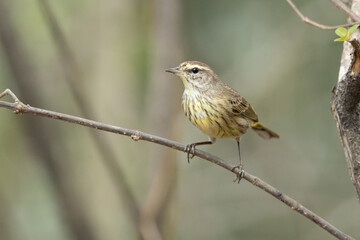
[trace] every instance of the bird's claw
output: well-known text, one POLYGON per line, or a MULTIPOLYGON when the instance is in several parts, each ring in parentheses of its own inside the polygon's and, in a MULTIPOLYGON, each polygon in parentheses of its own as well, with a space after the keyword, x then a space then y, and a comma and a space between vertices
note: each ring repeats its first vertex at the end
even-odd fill
POLYGON ((239 184, 244 175, 243 167, 242 164, 240 164, 238 165, 233 167, 231 171, 233 171, 233 173, 235 169, 239 169, 240 170, 236 171, 236 177, 233 182, 236 182, 236 180, 239 184))
POLYGON ((189 144, 185 146, 185 150, 183 150, 187 153, 187 157, 188 163, 190 163, 190 159, 191 158, 192 159, 195 155, 195 146, 197 145, 193 144, 189 144), (192 156, 190 158, 190 156, 191 153, 192 156))

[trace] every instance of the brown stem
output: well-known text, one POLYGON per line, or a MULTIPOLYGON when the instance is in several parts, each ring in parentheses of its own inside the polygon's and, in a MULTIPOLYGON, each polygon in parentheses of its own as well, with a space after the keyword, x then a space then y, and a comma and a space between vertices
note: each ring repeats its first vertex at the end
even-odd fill
MULTIPOLYGON (((337 7, 352 19, 357 22, 360 22, 360 17, 356 14, 347 6, 346 5, 346 4, 339 0, 329 0, 337 7)), ((353 24, 355 24, 354 22, 353 24)))
MULTIPOLYGON (((286 0, 287 2, 292 8, 300 18, 305 23, 323 30, 332 30, 336 29, 340 27, 349 27, 355 24, 359 24, 360 23, 360 19, 358 16, 356 19, 357 22, 353 23, 331 26, 320 24, 308 18, 301 13, 301 12, 291 0, 286 0)), ((346 4, 345 7, 343 6, 341 6, 345 8, 342 9, 345 11, 347 7, 346 8, 346 4)))

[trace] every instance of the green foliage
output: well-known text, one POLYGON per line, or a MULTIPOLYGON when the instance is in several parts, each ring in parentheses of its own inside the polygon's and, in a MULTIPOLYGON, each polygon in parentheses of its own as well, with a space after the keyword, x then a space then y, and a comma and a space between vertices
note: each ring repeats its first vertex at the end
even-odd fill
POLYGON ((348 31, 346 28, 341 27, 336 29, 335 32, 340 38, 335 39, 334 41, 349 41, 352 35, 359 26, 359 24, 355 24, 357 25, 353 25, 348 31))

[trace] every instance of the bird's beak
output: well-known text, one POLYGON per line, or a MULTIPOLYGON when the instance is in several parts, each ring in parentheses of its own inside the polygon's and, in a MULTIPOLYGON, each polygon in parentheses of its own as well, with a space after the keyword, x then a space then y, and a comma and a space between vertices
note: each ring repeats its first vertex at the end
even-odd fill
POLYGON ((180 72, 179 67, 175 67, 173 68, 169 68, 164 71, 175 74, 180 72))

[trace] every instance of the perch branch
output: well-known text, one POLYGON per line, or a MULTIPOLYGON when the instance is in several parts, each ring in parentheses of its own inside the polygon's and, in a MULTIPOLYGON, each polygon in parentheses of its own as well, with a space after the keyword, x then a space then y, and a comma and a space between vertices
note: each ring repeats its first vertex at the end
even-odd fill
MULTIPOLYGON (((14 103, 4 101, 0 101, 0 107, 6 108, 12 110, 17 114, 31 114, 64 121, 84 126, 131 137, 135 141, 142 140, 162 145, 179 151, 186 152, 184 145, 177 142, 153 135, 136 130, 128 129, 98 122, 92 120, 47 110, 34 107, 25 104, 18 100, 11 90, 8 89, 0 94, 0 98, 9 95, 13 97, 14 103)), ((284 203, 292 209, 304 216, 337 238, 347 240, 353 240, 353 238, 342 232, 334 226, 302 205, 298 202, 257 177, 243 170, 243 178, 255 186, 263 190, 282 202, 284 203)), ((215 156, 203 151, 195 149, 194 155, 218 165, 231 172, 237 175, 241 173, 239 170, 225 161, 215 156)))
MULTIPOLYGON (((286 0, 286 1, 300 18, 305 23, 323 30, 332 30, 336 29, 340 27, 350 27, 355 24, 360 24, 360 18, 355 15, 354 17, 356 17, 354 20, 358 21, 354 23, 353 23, 331 26, 320 24, 310 19, 302 14, 301 12, 291 0, 286 0)), ((341 9, 345 12, 348 9, 345 4, 343 5, 341 9)), ((339 7, 341 5, 337 5, 334 3, 335 5, 339 7)), ((331 1, 336 2, 338 1, 331 0, 331 1)))

